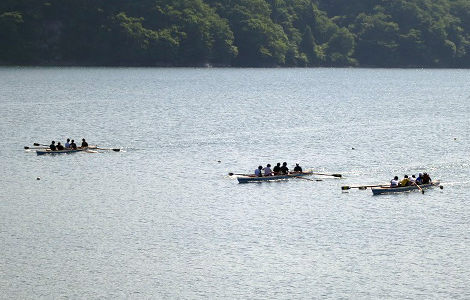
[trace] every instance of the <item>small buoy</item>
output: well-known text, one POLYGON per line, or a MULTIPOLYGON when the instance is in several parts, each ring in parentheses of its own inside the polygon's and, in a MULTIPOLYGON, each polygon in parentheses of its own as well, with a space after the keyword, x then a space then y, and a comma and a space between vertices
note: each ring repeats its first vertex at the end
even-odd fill
POLYGON ((352 146, 352 150, 355 150, 354 146, 353 148, 352 146))
POLYGON ((218 159, 218 163, 221 163, 220 159, 219 161, 218 159))
POLYGON ((37 177, 37 180, 40 180, 40 177, 37 177))
POLYGON ((454 140, 457 140, 457 138, 454 138, 454 140))
POLYGON ((445 188, 441 185, 440 188, 441 189, 445 188))

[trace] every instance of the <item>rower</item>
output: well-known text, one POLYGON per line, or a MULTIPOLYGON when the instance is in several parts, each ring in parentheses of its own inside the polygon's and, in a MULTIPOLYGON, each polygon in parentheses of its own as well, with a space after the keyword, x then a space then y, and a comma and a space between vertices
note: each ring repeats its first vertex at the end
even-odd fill
POLYGON ((289 170, 287 166, 287 162, 283 162, 283 164, 281 168, 280 169, 281 174, 288 174, 289 170))
POLYGON ((268 165, 264 168, 265 174, 265 176, 272 176, 271 164, 270 166, 270 164, 266 164, 268 165))
POLYGON ((55 143, 55 141, 52 141, 51 145, 49 147, 51 151, 56 151, 57 149, 55 143))
POLYGON ((65 149, 70 149, 70 139, 68 138, 65 144, 65 149))
POLYGON ((420 185, 423 183, 423 174, 421 173, 419 173, 418 176, 415 181, 415 184, 420 185))
POLYGON ((84 138, 83 137, 81 147, 83 148, 87 148, 88 147, 88 143, 86 142, 84 138))
POLYGON ((399 182, 398 181, 399 177, 398 179, 398 176, 396 176, 391 180, 390 185, 390 187, 398 187, 399 182))
POLYGON ((276 177, 277 174, 278 176, 281 170, 280 163, 276 163, 278 164, 273 168, 273 173, 276 177))
POLYGON ((298 163, 296 163, 296 165, 294 169, 294 172, 302 172, 302 168, 300 167, 298 163))
POLYGON ((58 144, 56 148, 58 150, 64 150, 64 146, 60 144, 62 143, 58 142, 58 144))
POLYGON ((258 177, 262 177, 262 171, 263 167, 261 166, 259 166, 255 171, 255 176, 258 177))
POLYGON ((424 172, 423 174, 422 181, 423 184, 428 184, 432 181, 428 173, 424 172))
POLYGON ((400 181, 399 186, 403 186, 402 187, 410 185, 410 181, 408 177, 408 175, 404 175, 404 178, 400 181))
POLYGON ((77 145, 75 144, 74 140, 72 140, 70 146, 70 148, 76 150, 77 149, 77 145))

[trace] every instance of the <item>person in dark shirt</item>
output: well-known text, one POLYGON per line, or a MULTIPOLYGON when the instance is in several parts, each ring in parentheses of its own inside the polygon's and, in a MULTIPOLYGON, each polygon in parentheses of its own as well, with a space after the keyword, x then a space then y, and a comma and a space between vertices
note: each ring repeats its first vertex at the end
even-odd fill
POLYGON ((83 137, 81 147, 84 148, 88 147, 88 143, 86 142, 84 138, 83 137))
POLYGON ((76 150, 77 148, 77 146, 75 142, 74 141, 73 139, 70 144, 70 148, 76 150))
POLYGON ((294 172, 302 172, 302 168, 300 167, 298 163, 296 163, 296 165, 294 169, 294 172))
POLYGON ((51 151, 56 151, 57 149, 55 143, 55 141, 52 141, 51 145, 49 147, 51 151))
POLYGON ((432 180, 431 179, 428 173, 424 172, 426 173, 423 173, 422 182, 423 184, 427 184, 431 183, 432 180))
POLYGON ((64 150, 63 144, 62 146, 60 142, 58 142, 56 149, 59 150, 64 150))
POLYGON ((284 162, 281 168, 280 167, 281 174, 288 174, 289 170, 287 166, 287 162, 284 162))
POLYGON ((281 170, 280 163, 277 163, 276 167, 275 165, 273 169, 273 174, 275 175, 279 175, 279 174, 281 170))

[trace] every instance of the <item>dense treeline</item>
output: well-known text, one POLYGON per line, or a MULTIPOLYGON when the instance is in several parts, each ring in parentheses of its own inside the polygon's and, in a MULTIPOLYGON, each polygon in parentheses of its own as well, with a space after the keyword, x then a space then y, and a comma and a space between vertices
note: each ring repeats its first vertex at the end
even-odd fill
POLYGON ((470 0, 224 0, 72 0, 1 0, 0 5, 0 64, 86 65, 121 66, 200 66, 204 65, 221 66, 363 66, 386 67, 470 67, 470 0))

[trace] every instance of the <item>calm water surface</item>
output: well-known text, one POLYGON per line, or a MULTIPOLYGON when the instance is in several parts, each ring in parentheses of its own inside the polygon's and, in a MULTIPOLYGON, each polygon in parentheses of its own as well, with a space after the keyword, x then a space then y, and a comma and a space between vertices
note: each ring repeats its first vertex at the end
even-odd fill
POLYGON ((470 211, 468 207, 469 161, 470 70, 306 69, 169 69, 111 68, 0 68, 0 191, 0 299, 469 299, 470 265, 470 211), (296 162, 320 172, 344 174, 345 178, 309 177, 320 181, 295 180, 242 185, 226 174, 252 172, 259 165, 285 161, 292 168, 296 162), (441 179, 444 188, 398 195, 373 196, 370 190, 341 191, 341 186, 386 183, 394 176, 409 175, 428 170, 433 179, 441 179), (121 152, 79 153, 71 155, 39 156, 23 149, 24 145, 83 138, 102 147, 122 148, 121 152))

